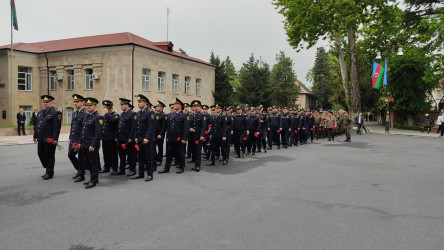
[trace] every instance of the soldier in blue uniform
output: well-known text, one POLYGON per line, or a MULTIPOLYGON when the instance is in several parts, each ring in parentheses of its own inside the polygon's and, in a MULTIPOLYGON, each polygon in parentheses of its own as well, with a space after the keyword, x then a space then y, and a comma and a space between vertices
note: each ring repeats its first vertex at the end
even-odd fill
POLYGON ((241 106, 237 106, 236 110, 236 114, 231 117, 232 122, 233 126, 233 135, 232 139, 234 144, 235 154, 236 152, 236 158, 240 158, 241 156, 241 150, 242 152, 242 158, 246 157, 245 156, 245 148, 244 139, 246 139, 247 121, 246 117, 243 113, 242 107, 241 106))
POLYGON ((307 122, 306 118, 305 113, 304 111, 301 111, 300 116, 300 122, 299 133, 300 145, 307 144, 307 122))
POLYGON ((182 111, 183 106, 184 104, 177 98, 174 104, 174 108, 175 112, 171 113, 168 119, 167 132, 166 138, 167 140, 167 156, 165 166, 163 170, 158 172, 160 174, 169 172, 174 157, 176 158, 176 162, 179 166, 178 165, 179 170, 175 173, 179 174, 184 172, 185 166, 185 157, 184 146, 188 140, 189 128, 189 116, 182 111))
POLYGON ((72 94, 74 108, 77 110, 72 113, 71 127, 68 144, 69 146, 68 153, 68 157, 76 170, 76 174, 71 178, 76 179, 79 175, 79 161, 77 155, 79 150, 78 145, 80 140, 81 132, 83 125, 83 120, 86 114, 84 107, 84 97, 77 94, 72 94))
POLYGON ((266 133, 268 126, 268 115, 264 110, 262 105, 261 104, 258 108, 257 116, 259 117, 260 125, 260 129, 259 136, 257 140, 257 147, 259 154, 261 151, 261 146, 263 149, 265 154, 267 151, 266 147, 267 141, 267 131, 266 133))
POLYGON ((227 126, 227 117, 221 114, 223 108, 217 104, 215 106, 215 115, 212 116, 210 120, 211 130, 210 128, 211 144, 211 162, 206 164, 209 166, 215 165, 215 160, 217 152, 222 151, 223 165, 227 165, 227 155, 228 153, 222 145, 222 142, 226 140, 227 126))
POLYGON ((34 135, 33 137, 34 143, 38 143, 38 155, 43 167, 46 169, 45 174, 41 176, 44 180, 52 179, 54 174, 55 155, 56 145, 57 145, 61 127, 61 122, 62 114, 53 107, 53 102, 55 98, 48 95, 44 95, 40 97, 43 101, 43 109, 38 112, 37 117, 37 122, 34 128, 34 135))
POLYGON ((313 142, 314 136, 314 131, 315 119, 311 112, 312 111, 307 111, 306 119, 307 123, 308 136, 309 136, 311 142, 313 142))
POLYGON ((250 107, 247 118, 247 129, 246 133, 247 137, 247 153, 245 154, 249 155, 250 154, 255 155, 257 143, 257 139, 259 134, 260 128, 260 123, 259 118, 255 113, 255 109, 254 107, 250 107))
POLYGON ((291 117, 291 132, 290 143, 296 146, 297 147, 299 143, 299 135, 300 119, 300 115, 299 113, 295 111, 291 117))
POLYGON ((282 125, 281 140, 284 148, 288 148, 287 147, 289 143, 289 133, 291 129, 291 118, 289 114, 289 111, 287 107, 285 107, 283 108, 282 121, 282 125))
POLYGON ((98 175, 99 177, 99 168, 98 161, 99 157, 98 155, 100 147, 100 142, 103 131, 104 118, 98 114, 97 108, 98 100, 88 96, 85 100, 86 109, 87 113, 84 119, 83 124, 80 141, 79 162, 79 177, 76 178, 75 182, 79 182, 84 180, 85 171, 87 168, 90 172, 90 180, 84 183, 86 189, 92 188, 96 186, 99 182, 98 175))
POLYGON ((190 146, 191 154, 191 161, 188 163, 194 163, 195 167, 192 169, 199 173, 201 166, 202 146, 205 134, 206 129, 207 119, 205 115, 201 112, 202 110, 201 102, 198 100, 192 100, 191 104, 193 111, 189 114, 190 120, 190 132, 188 137, 188 141, 190 146))
POLYGON ((208 160, 209 159, 210 145, 209 123, 210 117, 211 119, 211 114, 209 113, 209 109, 210 109, 208 105, 203 105, 202 107, 204 116, 206 117, 206 121, 207 121, 204 133, 205 133, 203 144, 203 150, 204 160, 208 160))
POLYGON ((144 174, 146 169, 147 173, 147 177, 145 181, 153 181, 153 171, 155 167, 155 163, 156 153, 155 149, 156 131, 157 123, 156 116, 154 112, 151 108, 152 105, 147 97, 141 94, 140 93, 137 97, 139 111, 137 113, 137 126, 132 129, 132 138, 135 138, 135 146, 138 151, 138 157, 139 169, 138 174, 131 177, 131 179, 136 179, 145 178, 144 174))
POLYGON ((156 161, 155 172, 157 169, 156 165, 157 166, 161 165, 162 164, 163 154, 163 150, 165 138, 166 128, 167 130, 168 115, 166 115, 163 111, 165 107, 164 103, 160 101, 158 101, 155 107, 157 124, 156 129, 156 146, 157 150, 156 161))
POLYGON ((114 104, 109 100, 103 100, 102 104, 104 108, 104 116, 103 114, 104 119, 102 139, 102 148, 104 161, 104 165, 103 170, 99 171, 99 173, 104 173, 108 172, 112 169, 111 175, 117 175, 118 171, 118 150, 117 146, 116 137, 117 130, 119 118, 120 117, 113 109, 114 104))
POLYGON ((119 98, 122 111, 118 124, 117 133, 116 138, 118 142, 118 148, 119 152, 120 164, 119 170, 117 174, 121 175, 125 174, 125 167, 128 161, 129 164, 130 172, 127 176, 135 175, 136 165, 136 157, 134 140, 131 136, 131 130, 136 126, 137 122, 137 115, 130 108, 130 100, 123 98, 119 98))
POLYGON ((279 135, 282 130, 282 120, 281 116, 278 112, 277 106, 273 106, 272 109, 272 113, 269 115, 268 120, 269 126, 268 130, 270 135, 269 146, 269 151, 270 149, 271 151, 273 142, 275 142, 277 146, 277 149, 280 149, 280 140, 279 135))
POLYGON ((222 147, 224 147, 226 154, 227 161, 229 161, 230 152, 230 148, 232 140, 231 137, 233 129, 233 126, 231 118, 232 116, 232 109, 231 107, 227 107, 225 110, 225 115, 227 122, 227 127, 226 140, 224 141, 222 141, 222 147))

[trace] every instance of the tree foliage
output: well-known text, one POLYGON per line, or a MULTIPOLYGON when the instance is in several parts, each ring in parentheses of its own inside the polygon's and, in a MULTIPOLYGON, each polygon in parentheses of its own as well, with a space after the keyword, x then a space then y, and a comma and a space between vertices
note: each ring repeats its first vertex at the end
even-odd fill
POLYGON ((313 85, 312 90, 317 99, 319 107, 323 109, 329 109, 331 106, 329 102, 329 98, 331 90, 330 85, 330 75, 329 60, 328 55, 323 47, 319 47, 316 54, 314 67, 313 68, 313 85))
POLYGON ((219 56, 215 56, 212 51, 210 58, 210 63, 216 66, 215 73, 215 90, 213 94, 216 103, 224 107, 232 105, 234 100, 234 92, 232 87, 229 81, 229 77, 226 70, 225 62, 221 62, 219 56))
POLYGON ((273 87, 274 97, 275 103, 273 104, 283 107, 285 106, 290 107, 294 107, 299 93, 299 87, 295 83, 296 79, 294 70, 293 69, 293 62, 291 58, 285 56, 284 52, 282 51, 276 55, 276 61, 277 63, 273 66, 271 74, 271 80, 273 87))
POLYGON ((237 91, 237 98, 240 103, 254 105, 254 106, 263 105, 266 107, 270 106, 272 103, 272 94, 273 94, 270 81, 270 69, 268 64, 260 62, 259 60, 255 59, 253 53, 247 62, 243 64, 242 68, 240 69, 239 76, 239 80, 241 85, 237 91))

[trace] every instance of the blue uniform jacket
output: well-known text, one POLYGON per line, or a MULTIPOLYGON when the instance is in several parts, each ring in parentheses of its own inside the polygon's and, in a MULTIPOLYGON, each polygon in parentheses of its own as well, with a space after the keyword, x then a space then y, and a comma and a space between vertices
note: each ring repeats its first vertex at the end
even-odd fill
POLYGON ((107 113, 103 115, 104 119, 103 129, 102 140, 104 141, 108 141, 115 140, 116 138, 117 128, 120 115, 114 112, 110 112, 112 113, 107 113))
POLYGON ((282 119, 279 113, 273 113, 268 116, 269 121, 269 126, 271 130, 276 130, 280 128, 282 128, 282 119))
POLYGON ((216 114, 212 116, 210 120, 211 128, 211 132, 212 138, 219 138, 226 137, 227 133, 227 122, 228 118, 227 117, 220 114, 216 114))
POLYGON ((138 143, 142 143, 145 138, 151 142, 154 142, 156 138, 156 132, 157 122, 155 113, 151 110, 150 110, 146 108, 137 112, 137 120, 136 118, 137 123, 132 132, 132 138, 136 138, 138 139, 138 143))
POLYGON ((134 139, 131 135, 132 128, 134 128, 137 124, 137 114, 131 110, 127 110, 127 111, 121 113, 120 118, 118 124, 116 139, 119 141, 128 142, 129 139, 134 139))
POLYGON ((188 114, 187 114, 182 111, 178 112, 174 112, 169 114, 167 129, 167 138, 170 142, 174 142, 179 140, 186 140, 188 139, 189 129, 189 118, 188 114))
POLYGON ((96 111, 94 111, 94 112, 86 114, 83 121, 83 126, 81 134, 80 143, 83 149, 84 148, 89 148, 90 146, 97 150, 100 148, 100 141, 102 136, 103 130, 104 118, 96 111))
POLYGON ((72 118, 70 132, 70 133, 69 137, 71 145, 73 143, 79 143, 82 129, 83 125, 82 125, 84 117, 85 117, 86 113, 84 108, 83 108, 80 110, 74 111, 72 114, 72 118))
POLYGON ((34 128, 34 138, 40 141, 46 141, 47 138, 51 138, 54 140, 58 141, 59 136, 61 127, 61 120, 62 116, 61 112, 59 112, 53 107, 48 109, 44 109, 39 111, 37 117, 37 122, 34 128))
POLYGON ((250 133, 260 132, 260 120, 258 116, 248 115, 247 118, 247 131, 248 129, 250 133))

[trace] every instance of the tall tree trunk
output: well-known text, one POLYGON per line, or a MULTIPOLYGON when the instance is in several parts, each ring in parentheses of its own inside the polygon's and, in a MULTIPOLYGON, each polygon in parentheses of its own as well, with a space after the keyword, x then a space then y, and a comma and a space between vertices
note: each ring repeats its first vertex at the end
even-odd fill
POLYGON ((355 115, 361 111, 360 92, 359 85, 358 70, 357 65, 356 42, 356 32, 354 29, 350 29, 348 33, 348 42, 350 57, 350 69, 351 91, 351 108, 350 112, 354 115, 355 115))
POLYGON ((341 41, 336 32, 335 32, 334 36, 334 40, 335 46, 338 52, 339 66, 340 66, 341 78, 344 90, 346 103, 347 103, 347 108, 350 112, 350 106, 349 104, 350 100, 350 96, 348 82, 348 78, 347 69, 345 64, 344 53, 343 53, 341 41))

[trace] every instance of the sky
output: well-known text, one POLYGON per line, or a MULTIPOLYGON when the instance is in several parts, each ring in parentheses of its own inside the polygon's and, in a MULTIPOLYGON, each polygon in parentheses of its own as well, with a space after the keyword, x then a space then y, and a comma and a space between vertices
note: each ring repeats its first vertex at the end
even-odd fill
MULTIPOLYGON (((170 10, 168 30, 168 40, 173 42, 175 51, 181 48, 189 55, 209 62, 211 50, 223 60, 229 55, 237 70, 246 62, 252 53, 257 59, 261 59, 271 66, 275 64, 276 54, 282 51, 294 61, 294 70, 298 79, 310 87, 312 84, 305 79, 306 74, 313 66, 317 47, 322 45, 327 49, 325 42, 308 50, 297 52, 288 43, 283 24, 284 17, 280 15, 272 4, 272 0, 145 0, 42 0, 15 0, 19 27, 19 31, 13 31, 14 43, 19 42, 27 43, 124 32, 129 32, 155 42, 167 41, 167 6, 170 10)), ((10 44, 10 1, 2 0, 0 6, 0 45, 10 44)))

